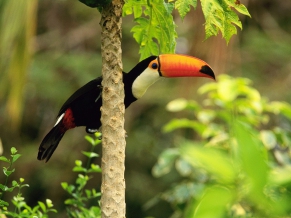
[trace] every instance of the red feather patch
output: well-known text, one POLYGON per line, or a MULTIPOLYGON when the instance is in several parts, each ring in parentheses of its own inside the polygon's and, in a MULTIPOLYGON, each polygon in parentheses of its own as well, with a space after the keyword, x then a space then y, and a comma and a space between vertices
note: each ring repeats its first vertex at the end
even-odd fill
POLYGON ((62 123, 64 127, 65 131, 69 129, 75 128, 76 126, 74 122, 74 118, 72 110, 69 107, 65 112, 65 114, 63 118, 62 123))

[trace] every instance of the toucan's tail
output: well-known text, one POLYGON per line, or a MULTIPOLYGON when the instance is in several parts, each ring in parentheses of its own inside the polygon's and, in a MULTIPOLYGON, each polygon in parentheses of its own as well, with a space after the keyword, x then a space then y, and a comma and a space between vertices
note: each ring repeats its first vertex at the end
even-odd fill
POLYGON ((55 126, 51 129, 51 130, 45 137, 41 143, 39 149, 37 159, 40 160, 45 160, 45 162, 49 161, 53 153, 57 147, 64 134, 64 132, 60 132, 59 124, 55 126))

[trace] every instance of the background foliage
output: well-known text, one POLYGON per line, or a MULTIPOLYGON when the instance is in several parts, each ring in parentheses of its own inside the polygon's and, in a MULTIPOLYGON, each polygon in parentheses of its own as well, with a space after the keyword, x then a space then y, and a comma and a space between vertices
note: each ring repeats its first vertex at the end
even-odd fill
MULTIPOLYGON (((54 123, 56 114, 61 104, 72 92, 91 79, 97 76, 96 69, 100 69, 100 29, 98 24, 100 19, 98 11, 87 7, 78 1, 66 0, 59 1, 41 0, 35 8, 37 19, 31 18, 28 24, 36 24, 34 41, 28 44, 35 52, 25 72, 20 75, 1 69, 0 116, 0 131, 4 154, 8 156, 12 146, 16 147, 22 155, 21 160, 15 163, 16 172, 10 176, 17 178, 25 178, 30 187, 23 189, 28 205, 34 205, 48 198, 53 201, 59 217, 64 217, 66 213, 63 202, 70 197, 61 187, 60 182, 74 183, 75 175, 70 172, 75 159, 85 160, 80 151, 89 149, 89 145, 83 140, 84 132, 82 128, 71 130, 66 134, 52 160, 46 164, 36 161, 37 149, 42 138, 54 123), (20 87, 23 91, 20 97, 11 98, 17 102, 22 102, 22 106, 8 106, 12 90, 20 87), (12 123, 14 110, 16 114, 22 111, 18 124, 12 123)), ((198 3, 195 10, 191 7, 188 15, 184 17, 179 8, 173 9, 174 19, 176 24, 177 40, 176 52, 193 55, 205 60, 211 65, 216 74, 225 74, 247 78, 253 81, 253 85, 261 94, 272 102, 282 100, 290 102, 289 86, 290 80, 291 33, 290 16, 291 5, 289 1, 276 2, 267 0, 260 1, 241 1, 248 9, 253 19, 242 15, 241 20, 244 30, 240 31, 226 43, 215 27, 213 31, 219 36, 205 39, 205 19, 203 14, 204 6, 198 3)), ((194 100, 201 104, 207 95, 198 95, 196 89, 208 80, 177 79, 173 80, 165 80, 151 87, 143 98, 131 106, 126 112, 127 148, 126 154, 127 208, 127 217, 168 217, 179 212, 192 203, 185 204, 185 184, 192 188, 192 180, 186 180, 175 169, 160 178, 152 177, 152 169, 160 155, 165 149, 177 146, 180 137, 191 141, 209 140, 188 128, 178 129, 171 133, 164 133, 161 128, 174 117, 195 120, 193 112, 180 111, 176 113, 165 112, 165 107, 169 101, 178 98, 184 98, 188 101, 194 100), (171 199, 172 192, 182 194, 179 198, 171 199), (177 199, 182 204, 176 204, 177 199), (173 191, 169 187, 176 187, 173 191), (155 198, 157 192, 161 194, 155 198)), ((271 157, 274 138, 279 145, 289 146, 287 138, 283 133, 289 129, 288 121, 285 117, 270 115, 268 123, 260 116, 242 116, 253 120, 251 124, 258 129, 262 141, 266 140, 270 147, 266 155, 271 157), (258 121, 264 121, 264 126, 256 126, 258 121), (278 125, 281 129, 271 129, 278 125)), ((133 41, 131 29, 144 24, 149 17, 139 18, 134 11, 133 15, 124 18, 123 30, 123 39, 124 71, 128 72, 139 60, 139 45, 133 41)), ((231 211, 242 211, 240 206, 244 205, 245 199, 251 198, 251 192, 237 192, 242 195, 241 202, 239 196, 233 196, 234 191, 222 182, 220 187, 212 187, 206 196, 225 195, 224 203, 236 199, 231 211)), ((23 24, 4 20, 1 15, 1 45, 10 28, 5 27, 15 25, 23 26, 23 24)), ((276 159, 268 159, 274 167, 262 168, 263 175, 271 175, 279 164, 276 159)), ((198 169, 196 173, 201 174, 201 179, 212 178, 203 183, 217 181, 206 169, 198 169)), ((272 104, 277 110, 265 112, 270 113, 289 111, 285 104, 272 104)), ((268 178, 257 186, 261 187, 263 182, 277 185, 279 181, 273 181, 268 178)), ((193 187, 194 193, 203 193, 202 185, 193 187)), ((1 63, 8 63, 5 58, 13 57, 7 54, 1 54, 1 63)), ((96 188, 96 181, 89 180, 88 187, 96 188)), ((283 152, 282 158, 288 161, 289 156, 288 152, 283 152)), ((0 10, 3 10, 5 0, 0 0, 0 10)), ((252 199, 250 207, 256 207, 256 199, 252 199)), ((240 159, 226 156, 227 160, 232 161, 240 159)), ((178 156, 177 151, 173 150, 169 155, 178 156)), ((24 37, 21 30, 17 35, 19 39, 24 37)), ((201 117, 211 118, 207 111, 201 117)), ((288 207, 278 208, 284 214, 288 207)), ((251 115, 259 109, 254 104, 255 111, 250 110, 251 115)), ((251 174, 244 165, 243 172, 251 174)), ((230 175, 237 172, 225 169, 230 175)), ((187 165, 192 170, 194 162, 187 165)), ((257 141, 250 143, 258 147, 257 141)), ((239 191, 245 187, 237 185, 239 191)), ((23 40, 21 46, 28 46, 23 40)), ((197 197, 196 202, 204 203, 197 197)), ((182 166, 185 162, 177 161, 182 166)), ((253 94, 255 101, 258 95, 253 94)), ((223 148, 222 155, 227 151, 223 148)), ((34 1, 24 1, 30 4, 34 1)), ((245 134, 244 128, 240 134, 245 134)), ((204 152, 217 152, 210 150, 204 152)), ((96 158, 97 165, 100 160, 96 158)), ((243 208, 246 213, 250 211, 243 208)), ((227 12, 222 9, 222 14, 227 12)), ((219 93, 225 93, 223 89, 219 93)), ((238 26, 238 22, 233 23, 238 26)))

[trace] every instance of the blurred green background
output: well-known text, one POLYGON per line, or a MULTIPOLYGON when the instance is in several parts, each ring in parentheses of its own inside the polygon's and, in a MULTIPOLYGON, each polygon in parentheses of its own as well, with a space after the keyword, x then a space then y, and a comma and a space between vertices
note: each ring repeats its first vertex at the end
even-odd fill
MULTIPOLYGON (((39 143, 54 124, 56 116, 61 105, 73 92, 88 81, 101 75, 101 70, 99 12, 84 5, 76 0, 46 0, 14 1, 0 0, 0 134, 4 154, 9 154, 10 147, 15 146, 23 156, 17 163, 15 177, 24 177, 31 187, 23 190, 28 204, 34 205, 38 200, 51 199, 59 212, 57 217, 64 217, 65 213, 63 201, 68 197, 61 187, 59 183, 73 181, 77 174, 71 172, 75 159, 82 159, 81 151, 91 147, 84 139, 84 128, 77 128, 67 132, 51 160, 47 164, 36 160, 39 143)), ((252 18, 241 16, 244 29, 231 39, 228 46, 220 35, 206 40, 203 25, 205 21, 200 6, 189 13, 183 21, 177 16, 176 21, 179 38, 177 40, 177 52, 192 55, 205 60, 211 65, 217 75, 225 73, 230 75, 250 78, 261 94, 272 100, 282 100, 290 102, 291 98, 290 86, 291 82, 291 1, 273 1, 269 0, 251 1, 240 1, 247 6, 252 18)), ((143 209, 143 205, 158 194, 164 191, 181 178, 173 173, 157 179, 152 176, 152 167, 156 163, 158 155, 166 148, 172 147, 176 138, 173 134, 185 134, 186 130, 181 130, 168 134, 162 133, 161 128, 175 116, 182 116, 178 113, 173 114, 165 110, 166 103, 174 99, 180 97, 202 101, 202 97, 196 94, 198 87, 210 81, 202 78, 182 79, 163 79, 148 90, 145 96, 126 110, 126 122, 125 127, 128 135, 126 153, 126 195, 127 217, 169 217, 173 210, 169 204, 162 201, 149 209, 143 209)), ((138 46, 133 39, 130 30, 134 24, 132 16, 123 18, 123 70, 127 72, 139 61, 138 46)), ((99 177, 89 183, 94 187, 100 187, 101 181, 99 177)), ((96 158, 96 163, 100 163, 100 158, 96 158)))

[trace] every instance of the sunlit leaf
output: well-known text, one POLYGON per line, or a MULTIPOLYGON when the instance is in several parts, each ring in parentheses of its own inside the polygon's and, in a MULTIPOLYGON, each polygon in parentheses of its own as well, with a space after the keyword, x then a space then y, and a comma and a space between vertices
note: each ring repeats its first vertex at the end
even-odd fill
POLYGON ((233 9, 240 13, 247 15, 249 15, 246 8, 241 4, 235 4, 234 1, 224 0, 219 1, 217 0, 202 0, 201 3, 204 16, 206 21, 205 26, 206 38, 217 35, 219 31, 228 43, 233 34, 234 36, 237 32, 236 26, 243 28, 238 16, 233 9))
POLYGON ((269 181, 270 181, 272 185, 276 186, 283 185, 291 184, 291 170, 290 166, 287 166, 283 167, 277 167, 272 170, 269 176, 269 181))
POLYGON ((87 172, 87 169, 80 166, 76 166, 73 168, 73 172, 85 172, 83 173, 87 172))
POLYGON ((236 171, 229 156, 216 149, 212 148, 202 147, 193 143, 188 142, 183 144, 180 149, 182 157, 192 165, 195 167, 200 167, 204 169, 213 175, 219 182, 228 183, 232 183, 236 176, 236 171))
POLYGON ((0 161, 8 162, 9 163, 10 162, 9 159, 8 159, 4 156, 0 156, 0 161))
POLYGON ((17 153, 17 149, 15 147, 11 147, 11 149, 10 150, 12 155, 13 155, 17 153))
POLYGON ((94 139, 90 136, 86 135, 85 138, 91 145, 94 145, 95 143, 94 139))
POLYGON ((167 104, 166 108, 168 111, 175 112, 183 110, 187 107, 187 100, 182 98, 177 98, 179 99, 176 99, 172 101, 167 104))
POLYGON ((46 199, 46 204, 48 208, 54 207, 53 206, 53 204, 51 200, 50 199, 46 199))
POLYGON ((213 91, 217 89, 217 83, 213 83, 213 82, 211 83, 207 83, 202 86, 198 89, 198 93, 201 94, 203 94, 213 91))
POLYGON ((184 18, 189 11, 191 6, 195 9, 197 5, 197 0, 177 0, 175 3, 175 9, 177 9, 182 19, 184 19, 184 18))
POLYGON ((77 166, 82 166, 82 161, 80 160, 75 160, 76 167, 77 166))
POLYGON ((227 102, 231 102, 239 95, 238 88, 237 84, 232 80, 224 79, 220 81, 217 88, 217 92, 220 99, 221 98, 223 101, 227 102))
POLYGON ((98 154, 94 152, 90 152, 82 151, 82 155, 83 154, 89 158, 98 157, 99 155, 98 154))
POLYGON ((188 213, 186 217, 187 218, 206 218, 210 217, 221 218, 227 217, 227 208, 232 202, 234 198, 235 194, 233 191, 221 186, 214 186, 212 187, 207 189, 204 195, 201 200, 198 204, 193 214, 188 213))
POLYGON ((280 113, 287 117, 290 121, 291 119, 291 106, 290 104, 286 102, 281 102, 275 101, 273 102, 269 102, 271 103, 267 105, 267 110, 276 114, 279 114, 280 113))
POLYGON ((205 130, 206 126, 196 121, 184 118, 182 119, 173 119, 163 127, 163 131, 166 132, 170 132, 177 129, 182 128, 191 128, 198 132, 198 133, 202 133, 205 130))
POLYGON ((3 167, 3 172, 6 176, 10 176, 15 170, 16 169, 8 170, 8 168, 4 167, 3 167))
POLYGON ((265 150, 259 148, 262 146, 260 142, 253 137, 251 133, 242 125, 236 122, 235 128, 235 132, 238 144, 238 150, 239 156, 241 163, 242 168, 247 177, 247 182, 249 182, 250 194, 251 197, 254 202, 264 205, 268 207, 269 203, 264 193, 264 189, 267 183, 268 173, 268 167, 266 163, 266 154, 264 154, 265 150))
POLYGON ((20 154, 14 154, 16 155, 12 155, 12 163, 13 163, 22 155, 20 154))
POLYGON ((211 110, 200 110, 197 114, 197 118, 200 122, 205 124, 209 123, 214 119, 216 115, 215 111, 211 110))
POLYGON ((46 207, 44 203, 39 201, 38 202, 39 207, 40 206, 44 213, 45 211, 46 213, 46 207))
POLYGON ((140 46, 139 52, 141 55, 140 59, 142 60, 146 58, 151 55, 158 55, 161 53, 174 53, 175 51, 176 43, 175 39, 177 36, 176 32, 172 14, 173 4, 169 3, 166 3, 162 0, 154 0, 142 1, 128 0, 124 6, 123 14, 131 14, 137 12, 137 14, 134 14, 137 25, 132 28, 133 36, 137 42, 140 46), (143 11, 144 17, 142 17, 141 9, 134 8, 136 7, 142 7, 146 8, 143 11))
POLYGON ((89 168, 87 172, 90 173, 97 173, 102 172, 102 170, 99 165, 96 165, 92 163, 91 166, 90 170, 89 168))

